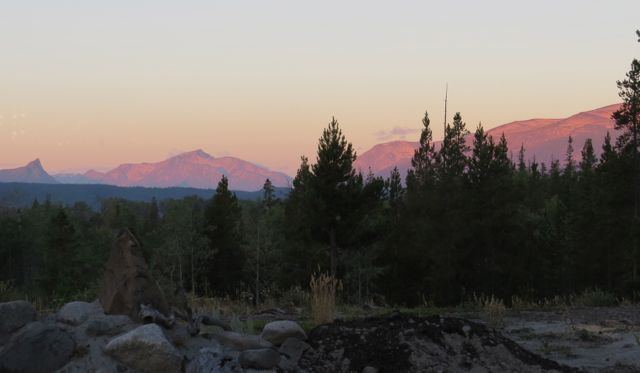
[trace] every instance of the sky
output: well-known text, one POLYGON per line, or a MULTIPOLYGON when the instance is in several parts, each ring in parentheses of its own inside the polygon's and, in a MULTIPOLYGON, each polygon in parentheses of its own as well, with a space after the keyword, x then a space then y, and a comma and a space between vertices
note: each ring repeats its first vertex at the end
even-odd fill
POLYGON ((293 175, 303 154, 314 160, 317 142, 322 130, 335 115, 348 139, 360 154, 377 143, 394 140, 417 140, 424 111, 429 110, 436 138, 442 138, 445 85, 449 87, 449 113, 460 111, 471 130, 481 121, 486 129, 512 121, 542 117, 562 117, 619 102, 615 81, 623 78, 633 57, 640 57, 640 46, 634 31, 640 27, 640 0, 585 1, 356 1, 233 1, 91 0, 63 1, 0 0, 0 168, 18 167, 38 157, 50 173, 109 169, 122 163, 159 161, 184 151, 202 149, 214 156, 234 156, 293 175))

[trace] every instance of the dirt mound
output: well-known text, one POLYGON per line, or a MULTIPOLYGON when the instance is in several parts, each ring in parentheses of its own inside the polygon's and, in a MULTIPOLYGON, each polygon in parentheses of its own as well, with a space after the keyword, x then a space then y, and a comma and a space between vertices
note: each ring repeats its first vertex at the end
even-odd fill
POLYGON ((312 348, 303 355, 299 366, 313 372, 361 372, 368 367, 367 371, 390 372, 464 371, 546 371, 575 372, 575 369, 558 364, 526 350, 494 330, 480 324, 459 318, 433 316, 428 318, 421 318, 397 313, 384 317, 375 317, 350 321, 338 321, 332 324, 317 327, 310 332, 308 341, 312 348))

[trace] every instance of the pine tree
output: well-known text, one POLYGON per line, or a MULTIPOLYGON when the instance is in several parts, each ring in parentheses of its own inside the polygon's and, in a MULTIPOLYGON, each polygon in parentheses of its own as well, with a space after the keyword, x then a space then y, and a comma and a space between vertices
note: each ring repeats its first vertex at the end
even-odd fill
POLYGON ((574 150, 573 147, 573 140, 572 136, 569 136, 565 159, 565 161, 564 174, 569 177, 573 176, 575 172, 575 161, 573 155, 574 150))
POLYGON ((607 131, 602 147, 602 153, 601 153, 599 162, 601 166, 608 163, 608 162, 612 161, 615 156, 616 155, 613 147, 611 141, 611 136, 609 132, 607 131))
POLYGON ((527 168, 525 160, 525 152, 524 143, 522 143, 518 154, 518 171, 521 173, 525 173, 527 168))
POLYGON ((48 225, 46 238, 47 250, 45 254, 45 277, 41 279, 43 282, 43 287, 48 290, 48 294, 55 294, 61 296, 66 296, 72 293, 77 287, 77 272, 79 267, 76 261, 78 247, 76 231, 64 209, 60 207, 53 215, 50 220, 48 225))
POLYGON ((272 206, 275 201, 275 189, 273 186, 272 182, 267 178, 263 186, 263 203, 268 209, 272 206))
POLYGON ((491 177, 491 171, 495 148, 492 137, 488 136, 484 131, 482 124, 479 124, 475 132, 471 158, 469 162, 468 177, 472 186, 479 186, 486 182, 487 178, 491 177))
POLYGON ((217 186, 215 195, 211 198, 206 207, 204 217, 205 222, 204 233, 209 240, 209 250, 210 262, 208 269, 207 278, 212 289, 220 294, 229 294, 236 290, 242 279, 242 272, 245 258, 242 249, 241 212, 236 195, 228 189, 228 179, 224 175, 217 186))
POLYGON ((387 198, 391 206, 394 208, 396 208, 400 202, 401 203, 405 191, 402 185, 400 173, 396 165, 392 170, 389 178, 386 182, 387 198))
MULTIPOLYGON (((337 121, 333 118, 319 140, 316 163, 311 167, 313 176, 311 178, 315 207, 314 212, 315 222, 326 235, 328 239, 331 275, 336 276, 339 245, 338 238, 338 231, 341 225, 341 221, 347 220, 352 211, 350 205, 353 200, 353 192, 358 189, 358 182, 353 164, 356 158, 356 153, 351 143, 347 141, 341 130, 337 121)), ((360 176, 359 181, 361 189, 362 180, 360 176)))
POLYGON ((285 286, 306 285, 309 280, 309 276, 318 266, 320 261, 316 254, 316 231, 313 221, 314 208, 312 179, 313 175, 307 157, 302 156, 300 165, 292 182, 293 187, 284 203, 284 225, 283 229, 287 244, 283 248, 283 267, 288 269, 279 274, 279 282, 285 286))
POLYGON ((437 155, 439 165, 440 177, 444 179, 450 178, 454 178, 462 176, 465 170, 467 163, 466 152, 470 149, 466 144, 466 137, 469 133, 464 122, 462 120, 460 113, 456 113, 453 119, 453 123, 446 126, 444 139, 442 147, 437 155))
POLYGON ((495 147, 494 154, 494 167, 501 171, 497 173, 508 173, 513 169, 513 165, 511 160, 508 154, 508 145, 507 140, 503 132, 498 143, 495 147))
POLYGON ((432 143, 432 131, 430 128, 430 119, 426 110, 422 122, 423 126, 419 142, 419 146, 415 151, 411 160, 412 170, 408 173, 407 184, 411 184, 411 188, 419 188, 432 181, 434 170, 435 153, 433 144, 432 143))
POLYGON ((579 168, 580 168, 581 177, 583 178, 588 175, 592 174, 597 163, 597 159, 594 150, 592 140, 589 138, 585 140, 585 142, 581 154, 582 157, 579 168))

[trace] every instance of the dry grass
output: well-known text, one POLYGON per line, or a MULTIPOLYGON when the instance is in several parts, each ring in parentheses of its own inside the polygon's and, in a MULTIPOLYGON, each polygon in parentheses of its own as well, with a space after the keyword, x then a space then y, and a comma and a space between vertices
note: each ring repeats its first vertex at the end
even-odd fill
POLYGON ((336 293, 339 282, 337 279, 326 273, 314 273, 311 278, 310 282, 311 296, 311 314, 314 324, 318 325, 326 323, 333 322, 335 318, 336 308, 336 293))
POLYGON ((473 297, 473 301, 477 307, 481 310, 487 320, 489 326, 495 328, 502 326, 504 322, 504 318, 506 314, 507 309, 502 300, 492 295, 490 296, 476 296, 474 293, 473 297))

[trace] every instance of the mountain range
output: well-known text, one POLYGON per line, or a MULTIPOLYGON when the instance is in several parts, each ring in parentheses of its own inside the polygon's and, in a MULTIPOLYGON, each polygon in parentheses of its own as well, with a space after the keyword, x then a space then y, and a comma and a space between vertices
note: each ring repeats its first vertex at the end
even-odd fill
POLYGON ((274 171, 234 157, 225 157, 215 158, 202 150, 189 151, 159 162, 151 163, 123 164, 107 172, 99 172, 91 169, 83 174, 70 175, 66 174, 54 176, 62 183, 103 184, 121 186, 165 187, 184 187, 208 189, 214 189, 224 174, 229 180, 229 187, 234 190, 253 191, 261 189, 267 177, 277 187, 286 187, 290 185, 291 178, 283 173, 274 171))
MULTIPOLYGON (((0 182, 13 182, 55 184, 104 184, 125 187, 133 186, 159 188, 178 187, 208 189, 214 189, 223 175, 228 176, 230 189, 240 191, 255 191, 261 189, 265 181, 268 177, 276 187, 288 188, 291 184, 291 177, 281 172, 273 171, 235 157, 225 157, 215 158, 202 150, 197 150, 176 155, 160 162, 150 163, 126 163, 106 172, 90 170, 82 174, 69 174, 49 175, 44 169, 39 158, 22 167, 0 171, 0 182)), ((607 132, 611 132, 612 139, 617 136, 611 114, 621 106, 616 104, 580 113, 561 119, 533 119, 508 123, 486 131, 497 140, 504 133, 514 160, 521 146, 524 146, 527 159, 549 164, 554 158, 562 161, 565 157, 568 137, 572 136, 574 143, 574 159, 580 160, 580 151, 585 140, 591 137, 596 153, 600 153, 603 140, 607 132)), ((359 155, 354 166, 365 174, 369 171, 381 176, 388 176, 393 167, 397 166, 403 176, 410 167, 410 162, 418 143, 409 141, 393 141, 379 144, 359 155)), ((471 146, 473 139, 472 134, 467 137, 467 143, 471 146)), ((435 141, 437 149, 441 142, 435 141)))
MULTIPOLYGON (((621 104, 615 104, 593 110, 579 113, 563 119, 533 119, 508 123, 491 129, 486 132, 497 142, 503 133, 506 137, 513 159, 517 158, 521 145, 525 147, 525 158, 529 161, 534 159, 538 162, 545 162, 548 166, 553 159, 564 161, 569 135, 573 138, 574 157, 577 161, 581 158, 580 153, 585 140, 591 137, 596 154, 600 155, 602 143, 608 131, 614 139, 618 134, 614 127, 614 122, 611 118, 612 113, 619 108, 621 104)), ((397 166, 401 174, 405 175, 411 164, 411 159, 419 143, 408 141, 393 141, 376 145, 359 156, 354 164, 356 168, 365 174, 370 169, 374 174, 387 177, 393 168, 397 166)), ((467 137, 467 144, 471 147, 473 140, 473 133, 467 137)), ((441 146, 441 141, 435 141, 436 149, 441 146)), ((472 133, 474 128, 468 128, 472 133)))

